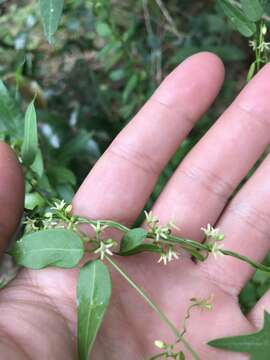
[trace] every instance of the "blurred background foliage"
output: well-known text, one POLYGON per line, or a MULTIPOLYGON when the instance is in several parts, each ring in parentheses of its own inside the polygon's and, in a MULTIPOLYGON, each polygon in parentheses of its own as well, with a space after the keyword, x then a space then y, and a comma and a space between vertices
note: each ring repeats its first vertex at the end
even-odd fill
MULTIPOLYGON (((40 137, 47 177, 46 186, 54 189, 59 197, 70 201, 74 192, 88 172, 116 135, 149 97, 157 86, 168 73, 188 56, 199 51, 213 51, 221 57, 227 70, 225 82, 219 98, 186 139, 164 171, 147 205, 148 209, 154 201, 181 160, 213 123, 238 92, 245 82, 247 70, 254 57, 247 40, 237 33, 228 22, 214 0, 102 0, 98 1, 82 0, 66 0, 60 27, 55 37, 53 46, 49 45, 43 33, 37 1, 17 0, 0 0, 0 75, 22 112, 36 93, 40 137)), ((240 298, 244 312, 251 308, 258 298, 269 288, 269 280, 258 272, 241 294, 240 298)), ((27 207, 33 208, 33 198, 30 190, 27 207)), ((0 118, 6 115, 0 98, 0 118)), ((0 89, 0 94, 4 96, 4 89, 0 89)), ((270 256, 266 262, 270 266, 270 256)))

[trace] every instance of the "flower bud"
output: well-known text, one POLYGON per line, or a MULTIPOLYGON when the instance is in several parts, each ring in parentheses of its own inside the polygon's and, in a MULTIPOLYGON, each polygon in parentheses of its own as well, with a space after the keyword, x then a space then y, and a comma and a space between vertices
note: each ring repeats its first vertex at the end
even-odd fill
POLYGON ((155 342, 155 346, 159 348, 160 349, 166 349, 167 347, 166 343, 162 342, 164 341, 156 340, 155 342))

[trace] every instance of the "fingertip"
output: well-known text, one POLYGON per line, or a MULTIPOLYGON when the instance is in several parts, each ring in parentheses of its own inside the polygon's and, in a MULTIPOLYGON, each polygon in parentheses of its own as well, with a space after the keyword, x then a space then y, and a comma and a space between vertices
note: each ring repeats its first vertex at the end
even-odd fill
POLYGON ((224 66, 220 58, 214 54, 209 52, 202 52, 191 56, 176 67, 167 77, 156 91, 154 95, 159 100, 167 105, 173 105, 177 102, 181 102, 192 118, 197 119, 207 110, 217 96, 224 81, 224 66), (196 95, 196 107, 191 101, 196 95))
POLYGON ((215 54, 207 51, 203 51, 195 54, 189 57, 182 63, 178 66, 180 67, 185 65, 191 67, 194 72, 196 76, 201 74, 204 75, 205 79, 211 80, 212 79, 217 81, 219 86, 223 83, 225 74, 225 68, 223 63, 221 59, 215 54))

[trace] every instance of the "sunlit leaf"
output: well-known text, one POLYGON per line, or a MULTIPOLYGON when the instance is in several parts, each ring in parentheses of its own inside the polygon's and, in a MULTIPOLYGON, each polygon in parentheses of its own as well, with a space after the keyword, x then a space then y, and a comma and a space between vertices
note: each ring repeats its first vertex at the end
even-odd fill
POLYGON ((26 112, 25 117, 25 124, 24 137, 21 154, 22 158, 24 164, 29 166, 32 165, 37 155, 38 151, 38 135, 37 124, 36 113, 34 105, 34 101, 32 101, 29 105, 26 112))
POLYGON ((40 11, 43 22, 45 34, 50 44, 52 42, 52 38, 58 28, 62 13, 64 4, 64 0, 39 0, 40 11))

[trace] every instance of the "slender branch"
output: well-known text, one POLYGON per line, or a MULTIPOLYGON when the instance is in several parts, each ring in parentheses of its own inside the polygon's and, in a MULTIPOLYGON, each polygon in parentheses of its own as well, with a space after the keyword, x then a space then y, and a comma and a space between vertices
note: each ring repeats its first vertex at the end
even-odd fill
POLYGON ((270 277, 270 269, 269 267, 259 263, 247 257, 229 250, 221 249, 220 248, 220 252, 224 255, 233 257, 243 261, 247 263, 253 267, 254 268, 268 274, 270 277))
MULTIPOLYGON (((207 244, 198 242, 194 240, 178 237, 173 235, 169 235, 166 239, 161 238, 161 242, 169 244, 178 244, 184 249, 188 251, 192 254, 194 251, 194 255, 198 254, 198 259, 202 261, 208 257, 202 255, 199 251, 205 252, 207 254, 211 252, 211 247, 207 244)), ((236 258, 249 264, 254 268, 262 271, 270 275, 270 268, 251 259, 245 256, 229 250, 223 249, 218 250, 224 255, 230 256, 236 258)), ((86 218, 82 217, 75 218, 82 224, 91 224, 95 225, 99 222, 102 225, 106 225, 109 227, 117 229, 125 233, 129 231, 129 228, 117 222, 109 220, 90 220, 86 218)), ((155 239, 155 235, 149 231, 147 238, 151 239, 155 239)))
MULTIPOLYGON (((122 270, 109 256, 105 255, 106 260, 110 263, 127 282, 137 291, 153 310, 157 313, 160 318, 171 330, 178 339, 181 335, 180 333, 175 326, 167 317, 161 310, 148 296, 143 289, 138 286, 130 277, 127 273, 122 270)), ((187 350, 191 353, 194 359, 195 360, 200 360, 199 356, 188 342, 183 338, 182 337, 182 341, 187 350)))
POLYGON ((170 25, 173 32, 178 38, 182 40, 182 35, 177 28, 177 27, 173 19, 168 10, 165 6, 162 0, 156 0, 156 4, 157 4, 166 20, 170 25))

